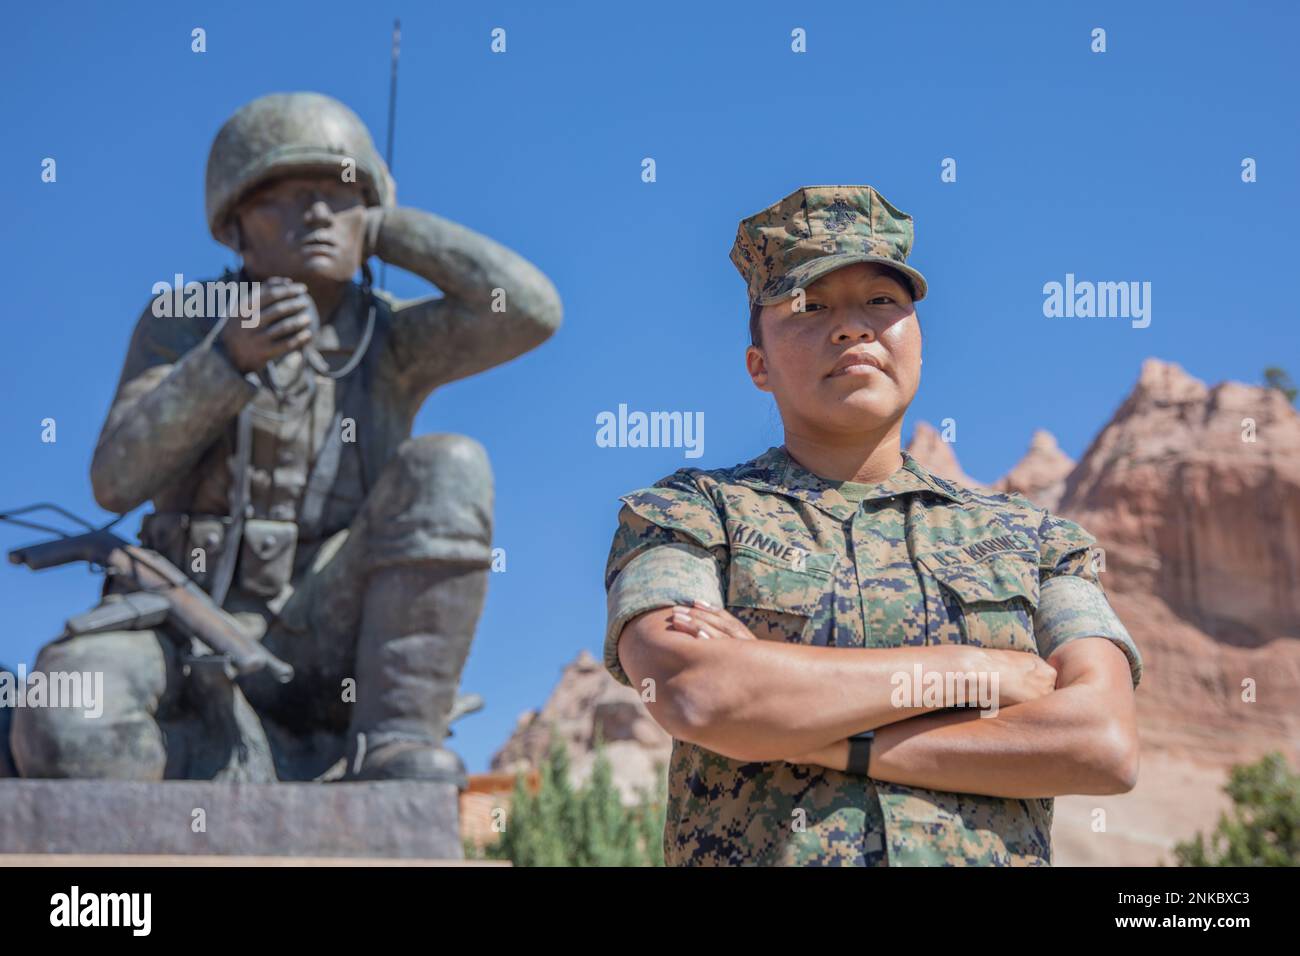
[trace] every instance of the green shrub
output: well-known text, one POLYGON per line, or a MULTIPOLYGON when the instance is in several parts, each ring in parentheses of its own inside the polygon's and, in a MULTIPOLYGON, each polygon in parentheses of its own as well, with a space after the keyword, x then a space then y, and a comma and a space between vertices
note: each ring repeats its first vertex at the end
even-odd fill
POLYGON ((1274 752, 1254 764, 1234 766, 1225 790, 1233 801, 1231 816, 1221 813, 1216 830, 1207 838, 1198 832, 1191 841, 1177 844, 1174 851, 1178 866, 1300 866, 1300 775, 1292 772, 1281 754, 1274 752))
POLYGON ((1271 366, 1265 369, 1263 374, 1265 386, 1279 390, 1289 402, 1294 403, 1297 396, 1297 390, 1288 373, 1283 368, 1271 366))
POLYGON ((538 793, 530 793, 522 773, 517 775, 504 829, 498 840, 479 851, 467 845, 466 858, 508 859, 516 866, 663 866, 662 837, 664 824, 666 783, 661 766, 658 794, 643 790, 639 804, 624 808, 612 778, 612 769, 599 739, 591 777, 578 791, 569 786, 569 751, 555 732, 546 761, 539 770, 538 793))

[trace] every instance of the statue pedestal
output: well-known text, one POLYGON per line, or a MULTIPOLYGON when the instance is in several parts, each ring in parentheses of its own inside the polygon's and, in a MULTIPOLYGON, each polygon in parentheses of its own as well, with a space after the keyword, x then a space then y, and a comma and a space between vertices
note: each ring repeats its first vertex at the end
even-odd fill
POLYGON ((459 825, 457 787, 451 783, 393 782, 252 784, 203 781, 138 782, 103 780, 52 780, 0 779, 0 854, 119 854, 418 859, 459 861, 463 856, 459 825))

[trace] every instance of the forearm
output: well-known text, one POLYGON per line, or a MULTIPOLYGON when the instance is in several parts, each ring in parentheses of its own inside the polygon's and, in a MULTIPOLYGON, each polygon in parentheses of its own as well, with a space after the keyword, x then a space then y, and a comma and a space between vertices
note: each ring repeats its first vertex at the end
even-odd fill
POLYGON ((559 300, 553 285, 544 274, 524 258, 503 245, 473 230, 432 213, 414 208, 397 207, 384 210, 378 224, 373 252, 383 261, 420 276, 438 287, 448 298, 458 300, 472 310, 500 314, 503 306, 508 313, 558 322, 559 300))
POLYGON ((193 465, 257 391, 219 351, 213 351, 211 335, 168 368, 151 369, 121 387, 98 441, 91 467, 92 485, 97 502, 107 510, 123 514, 152 497, 157 490, 193 465))
POLYGON ((951 712, 928 715, 878 732, 872 750, 870 775, 879 779, 932 789, 1019 798, 1051 797, 1063 794, 1105 794, 1130 790, 1137 763, 1127 730, 1106 709, 1104 700, 1088 685, 1076 685, 1035 700, 1003 708, 996 717, 982 718, 971 712, 951 712))
POLYGON ((440 384, 495 367, 543 343, 559 326, 563 310, 555 287, 537 268, 514 252, 480 234, 428 212, 405 208, 385 209, 372 224, 377 231, 372 249, 382 260, 423 277, 440 288, 445 295, 402 304, 394 311, 390 333, 403 380, 417 402, 440 384))
MULTIPOLYGON (((869 774, 874 779, 928 789, 1015 798, 1034 798, 1083 793, 1102 794, 1131 790, 1136 772, 1136 738, 1129 723, 1090 685, 1078 684, 1028 702, 1002 707, 994 717, 981 717, 978 711, 956 710, 921 715, 877 730, 871 751, 869 774)), ((847 741, 840 741, 799 757, 799 761, 845 770, 848 748, 847 741)))
POLYGON ((915 663, 934 670, 971 670, 971 653, 979 650, 960 645, 864 649, 819 647, 763 641, 679 639, 650 669, 665 677, 674 735, 734 759, 760 761, 779 759, 816 748, 865 729, 880 727, 927 711, 922 701, 908 701, 913 706, 896 706, 893 675, 910 672, 915 663))

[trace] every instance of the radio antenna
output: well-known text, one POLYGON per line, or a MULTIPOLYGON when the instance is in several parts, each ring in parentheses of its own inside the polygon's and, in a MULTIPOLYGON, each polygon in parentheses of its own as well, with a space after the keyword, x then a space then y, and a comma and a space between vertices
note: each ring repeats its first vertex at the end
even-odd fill
MULTIPOLYGON (((390 80, 387 126, 386 153, 385 159, 390 175, 392 174, 394 159, 395 114, 397 90, 398 68, 400 52, 400 19, 395 19, 392 34, 390 80)), ((386 263, 380 260, 379 285, 383 287, 386 274, 386 263)))

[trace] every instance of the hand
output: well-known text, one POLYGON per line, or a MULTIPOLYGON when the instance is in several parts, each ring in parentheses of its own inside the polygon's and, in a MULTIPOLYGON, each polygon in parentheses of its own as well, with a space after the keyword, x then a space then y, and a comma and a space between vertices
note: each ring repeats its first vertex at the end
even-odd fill
POLYGON ((976 661, 976 670, 996 671, 999 676, 998 689, 999 707, 1035 700, 1048 694, 1056 689, 1057 671, 1038 655, 1021 651, 979 648, 980 660, 976 661))
POLYGON ((233 363, 241 373, 261 371, 269 362, 309 345, 314 335, 313 326, 317 324, 315 305, 305 285, 275 276, 260 283, 259 307, 253 324, 246 327, 243 320, 236 314, 228 319, 221 333, 222 342, 233 363))
POLYGON ((758 640, 743 623, 723 609, 715 608, 704 602, 696 600, 691 607, 674 607, 671 628, 701 639, 720 638, 730 638, 738 640, 758 640))

